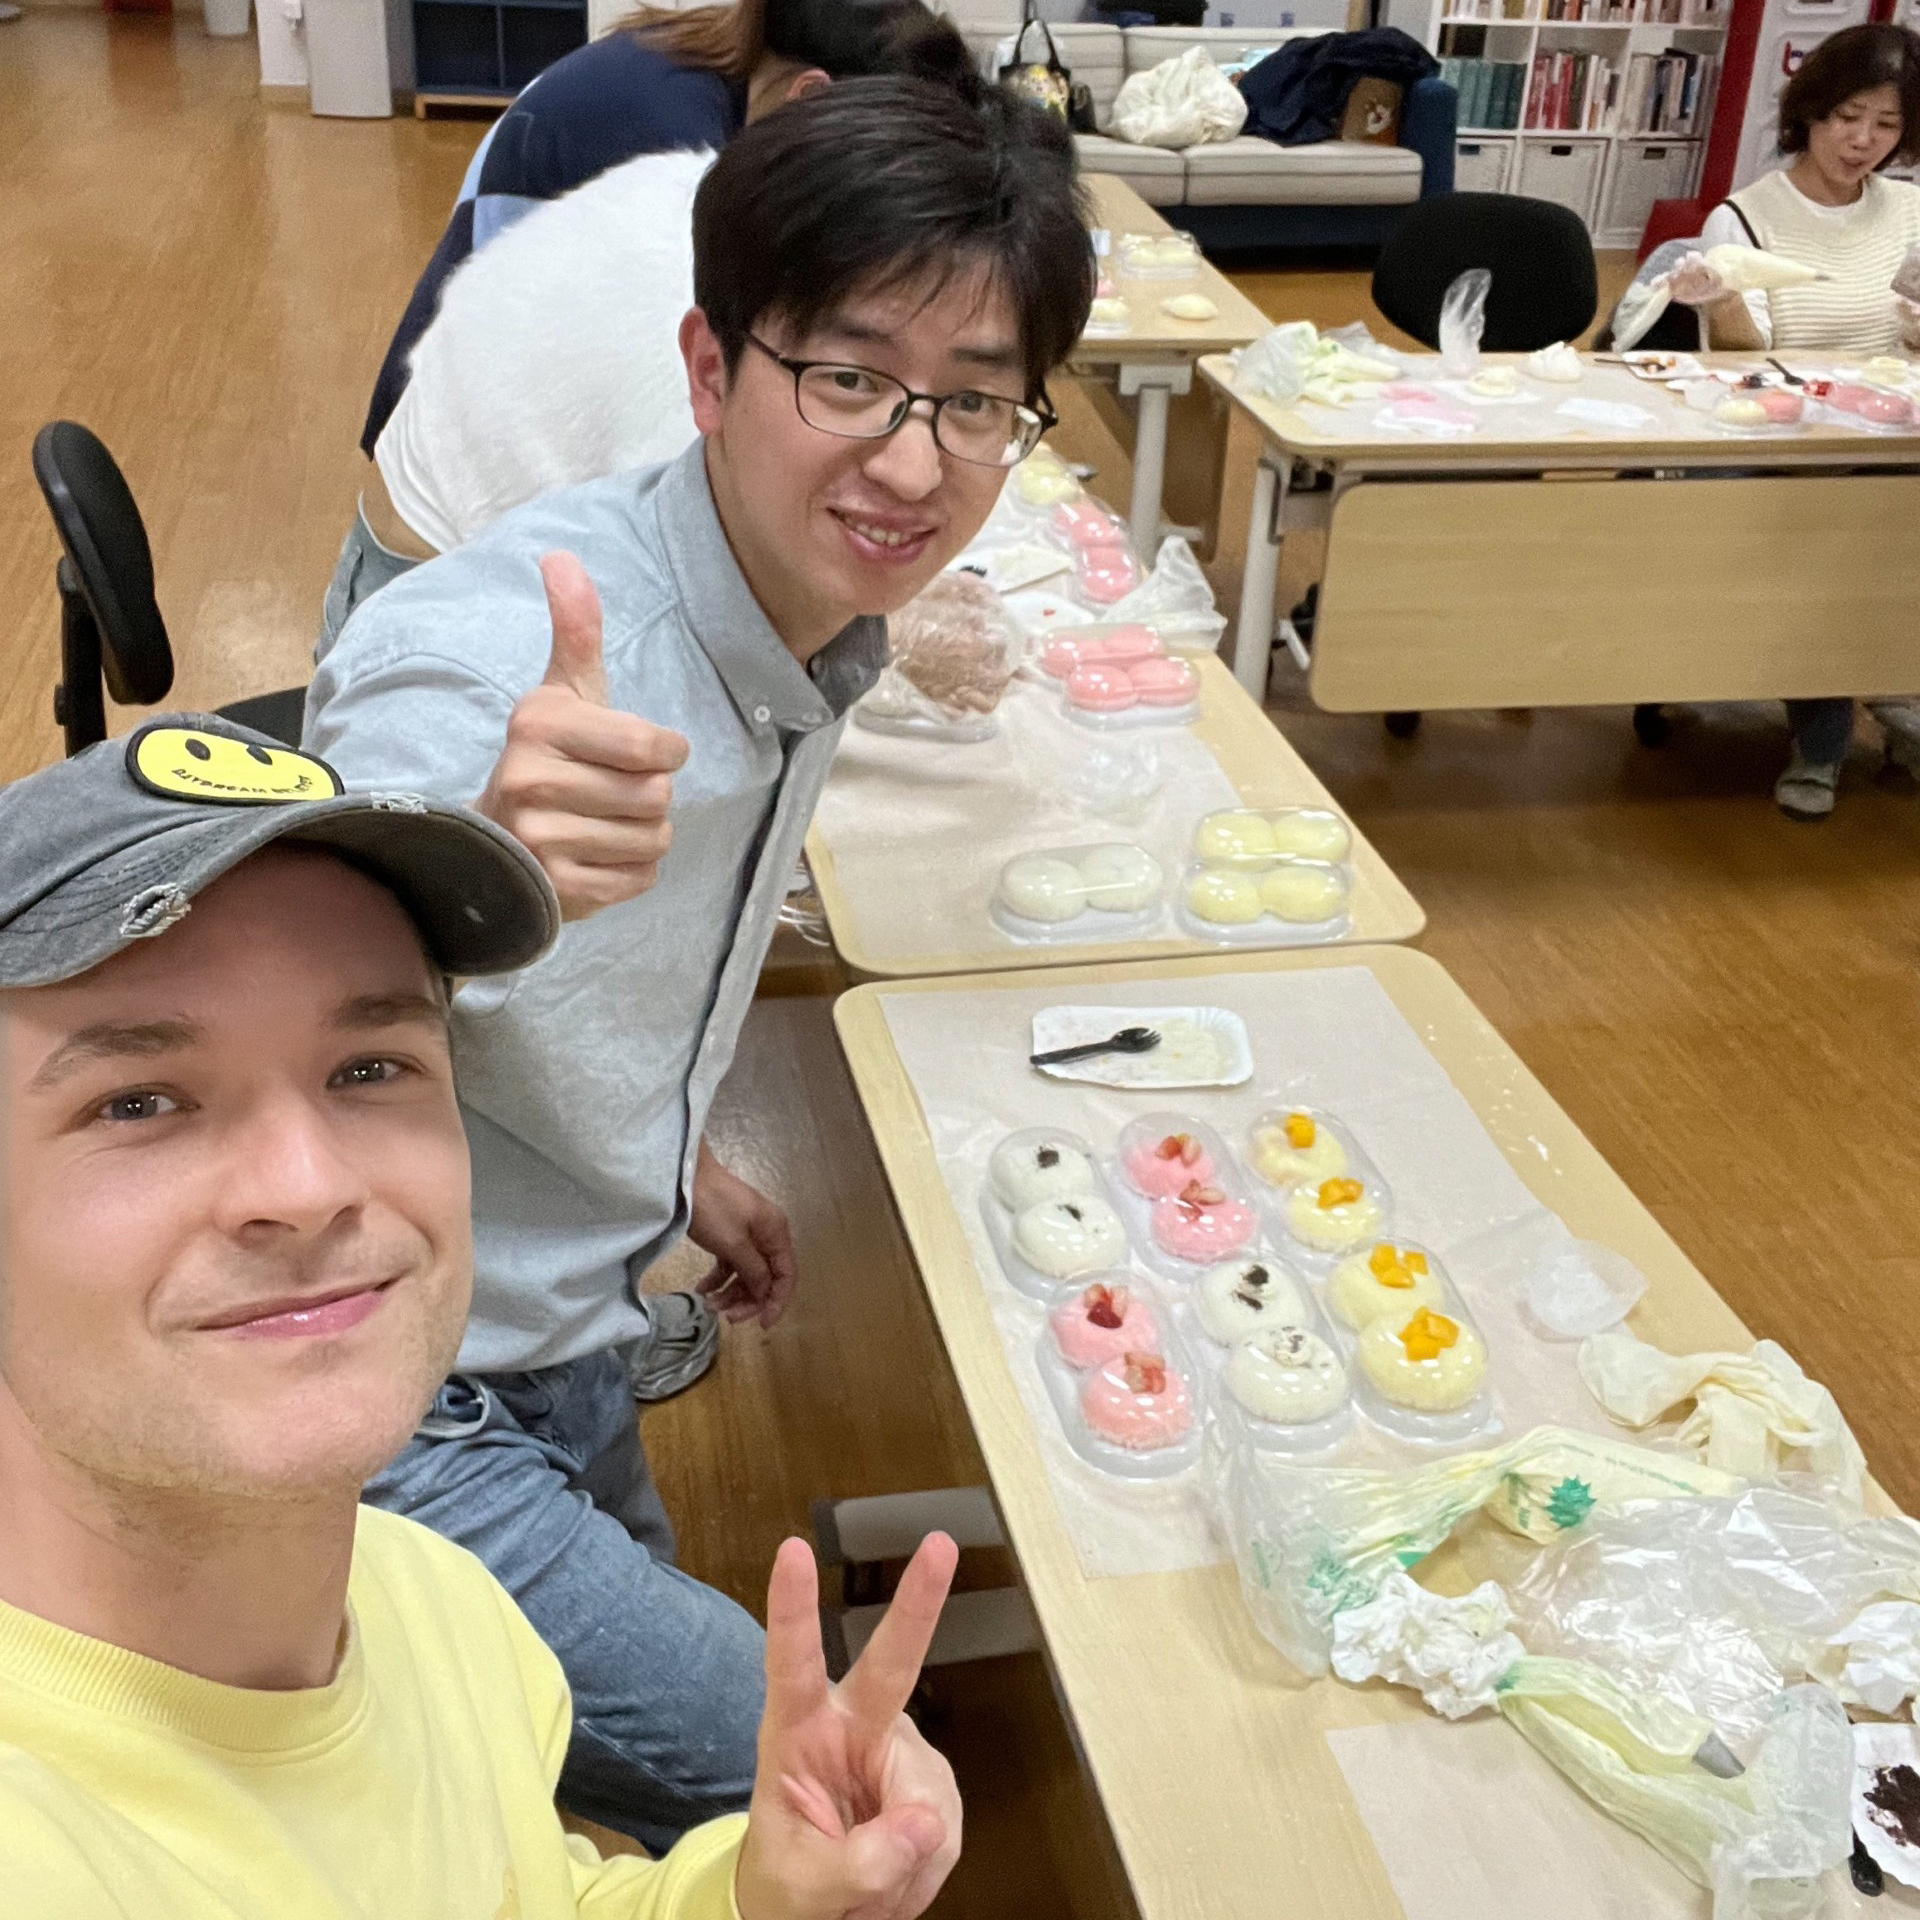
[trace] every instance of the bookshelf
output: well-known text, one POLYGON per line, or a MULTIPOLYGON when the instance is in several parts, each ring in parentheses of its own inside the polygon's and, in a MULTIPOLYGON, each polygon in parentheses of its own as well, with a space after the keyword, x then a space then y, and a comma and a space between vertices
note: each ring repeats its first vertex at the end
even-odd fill
POLYGON ((1692 191, 1710 118, 1732 0, 1389 0, 1388 20, 1432 49, 1460 96, 1456 184, 1464 190, 1521 192, 1569 205, 1586 222, 1598 247, 1636 246, 1654 199, 1683 197, 1692 191))

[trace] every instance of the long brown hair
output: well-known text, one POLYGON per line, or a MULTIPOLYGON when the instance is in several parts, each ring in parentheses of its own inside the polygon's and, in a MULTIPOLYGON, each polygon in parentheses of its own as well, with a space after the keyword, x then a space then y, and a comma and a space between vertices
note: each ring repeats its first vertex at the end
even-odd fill
POLYGON ((621 18, 611 31, 630 31, 681 66, 715 72, 737 83, 745 82, 757 68, 765 51, 765 0, 726 0, 721 4, 684 9, 643 5, 621 18))

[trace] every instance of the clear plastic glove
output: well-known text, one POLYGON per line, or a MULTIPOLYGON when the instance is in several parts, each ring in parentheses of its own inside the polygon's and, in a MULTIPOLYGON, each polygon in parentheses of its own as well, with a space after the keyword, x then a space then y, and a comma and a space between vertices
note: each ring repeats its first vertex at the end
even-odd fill
POLYGON ((1920 352, 1920 301, 1895 294, 1894 303, 1901 344, 1910 352, 1920 352))
POLYGON ((1709 306, 1726 297, 1731 290, 1725 278, 1696 250, 1685 254, 1670 273, 1667 292, 1672 300, 1694 307, 1709 306))
POLYGON ((1477 368, 1485 321, 1485 306, 1493 282, 1490 270, 1475 267, 1458 275, 1446 289, 1438 322, 1439 351, 1444 371, 1455 378, 1470 376, 1477 368))

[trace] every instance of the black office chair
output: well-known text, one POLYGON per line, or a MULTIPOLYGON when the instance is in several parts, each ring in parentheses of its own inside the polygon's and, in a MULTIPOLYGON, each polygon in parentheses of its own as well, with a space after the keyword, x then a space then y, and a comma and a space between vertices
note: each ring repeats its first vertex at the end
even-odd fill
POLYGON ((1370 287, 1375 305, 1388 320, 1430 348, 1438 348, 1441 305, 1448 287, 1464 271, 1482 267, 1492 274, 1481 346, 1488 352, 1530 352, 1559 341, 1575 341, 1592 324, 1599 300, 1594 255, 1586 228, 1577 215, 1554 203, 1509 194, 1451 193, 1419 202, 1380 251, 1370 287))
MULTIPOLYGON (((44 425, 32 443, 33 468, 64 548, 56 576, 62 616, 61 679, 54 692, 54 710, 69 757, 107 736, 103 687, 121 705, 154 705, 164 699, 172 686, 174 670, 169 638, 155 598, 151 547, 137 506, 123 474, 104 444, 90 430, 68 420, 44 425)), ((295 686, 220 707, 222 716, 290 744, 299 744, 306 690, 295 686)))
MULTIPOLYGON (((1446 290, 1461 273, 1481 267, 1491 273, 1481 345, 1486 352, 1527 352, 1581 336, 1592 323, 1599 303, 1593 247, 1583 222, 1566 207, 1518 195, 1456 192, 1420 201, 1384 245, 1376 259, 1371 288, 1373 302, 1387 320, 1431 349, 1439 347, 1439 322, 1446 290)), ((1384 716, 1389 734, 1410 738, 1421 723, 1419 713, 1395 712, 1384 716)))

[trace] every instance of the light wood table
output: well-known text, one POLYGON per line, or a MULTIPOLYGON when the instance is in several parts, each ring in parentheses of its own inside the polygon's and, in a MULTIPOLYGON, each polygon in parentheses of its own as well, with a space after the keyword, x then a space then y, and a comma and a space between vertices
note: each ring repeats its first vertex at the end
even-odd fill
MULTIPOLYGON (((1522 1182, 1576 1234, 1614 1246, 1649 1276, 1650 1291, 1633 1318, 1638 1332, 1671 1351, 1748 1345, 1752 1336, 1438 964, 1406 949, 1380 948, 1090 968, 1068 975, 1009 974, 858 988, 838 1001, 835 1022, 959 1384, 1071 1718, 1146 1920, 1399 1920, 1402 1912, 1322 1734, 1333 1728, 1427 1717, 1409 1693, 1302 1680, 1255 1632, 1229 1565, 1173 1574, 1087 1579, 1056 1508, 1036 1438, 1011 1375, 962 1226, 933 1154, 926 1120, 888 1029, 881 996, 1166 980, 1201 998, 1212 975, 1360 965, 1370 970, 1478 1115, 1522 1182)), ((1538 1915, 1489 1911, 1485 1920, 1539 1920, 1538 1915)))
MULTIPOLYGON (((1177 1574, 1086 1579, 1056 1509, 1031 1425, 1009 1372, 967 1241, 930 1147, 925 1119, 886 1025, 882 994, 1032 988, 1042 976, 1014 974, 856 989, 838 1002, 835 1021, 957 1377, 1075 1729, 1146 1920, 1399 1920, 1401 1910, 1322 1736, 1330 1728, 1425 1717, 1408 1694, 1303 1683, 1253 1629, 1228 1566, 1177 1574)), ((1653 1283, 1634 1324, 1655 1343, 1679 1351, 1748 1343, 1741 1324, 1435 961, 1397 948, 1082 969, 1074 983, 1189 981, 1200 995, 1209 975, 1356 965, 1367 966, 1470 1103, 1523 1182, 1577 1234, 1605 1241, 1630 1257, 1653 1283)), ((1538 1920, 1492 1912, 1486 1920, 1538 1920)))
MULTIPOLYGON (((973 948, 894 955, 874 952, 861 930, 885 917, 902 887, 936 885, 951 868, 954 828, 944 828, 903 849, 897 867, 868 879, 863 889, 850 889, 817 819, 806 844, 808 861, 835 945, 853 975, 866 979, 996 971, 1014 965, 1057 967, 1103 961, 1166 957, 1214 951, 1185 935, 1126 943, 1019 949, 1003 939, 973 948)), ((1202 688, 1201 716, 1193 728, 1243 801, 1254 807, 1309 805, 1340 811, 1329 793, 1272 722, 1216 656, 1197 658, 1202 688)), ((1425 927, 1425 912, 1351 821, 1353 886, 1349 944, 1415 940, 1425 927)), ((911 807, 910 793, 883 804, 890 823, 911 807)), ((1033 844, 1029 833, 996 856, 1005 859, 1033 844)), ((963 806, 948 806, 945 817, 964 816, 963 806)))
MULTIPOLYGON (((1149 563, 1159 542, 1168 449, 1169 416, 1173 398, 1192 392, 1193 368, 1202 355, 1215 354, 1249 343, 1269 330, 1271 321, 1215 267, 1203 262, 1195 276, 1174 280, 1133 277, 1121 272, 1110 255, 1100 263, 1129 309, 1129 327, 1125 333, 1083 337, 1069 360, 1069 371, 1110 381, 1118 398, 1137 402, 1129 524, 1135 548, 1149 563), (1180 322, 1163 313, 1160 302, 1168 296, 1200 292, 1219 309, 1216 318, 1199 322, 1180 322)), ((1093 204, 1094 224, 1111 236, 1132 232, 1171 234, 1173 227, 1129 185, 1113 175, 1087 174, 1082 181, 1093 204)))
MULTIPOLYGON (((1541 407, 1487 406, 1471 439, 1442 441, 1371 427, 1372 408, 1289 407, 1234 391, 1225 358, 1204 360, 1202 375, 1261 435, 1233 662, 1244 685, 1264 694, 1274 633, 1279 541, 1288 530, 1324 528, 1327 542, 1308 676, 1315 703, 1339 712, 1889 695, 1920 689, 1920 543, 1906 534, 1920 519, 1920 432, 1882 436, 1826 426, 1760 439, 1728 435, 1662 385, 1592 361, 1579 386, 1522 382, 1541 407), (1566 399, 1634 404, 1653 418, 1626 430, 1557 420, 1553 410, 1566 399)), ((1707 355, 1709 365, 1756 365, 1757 356, 1707 355)), ((1791 355, 1797 374, 1822 372, 1818 356, 1791 355)), ((1413 355, 1409 378, 1431 378, 1426 357, 1413 355)))

